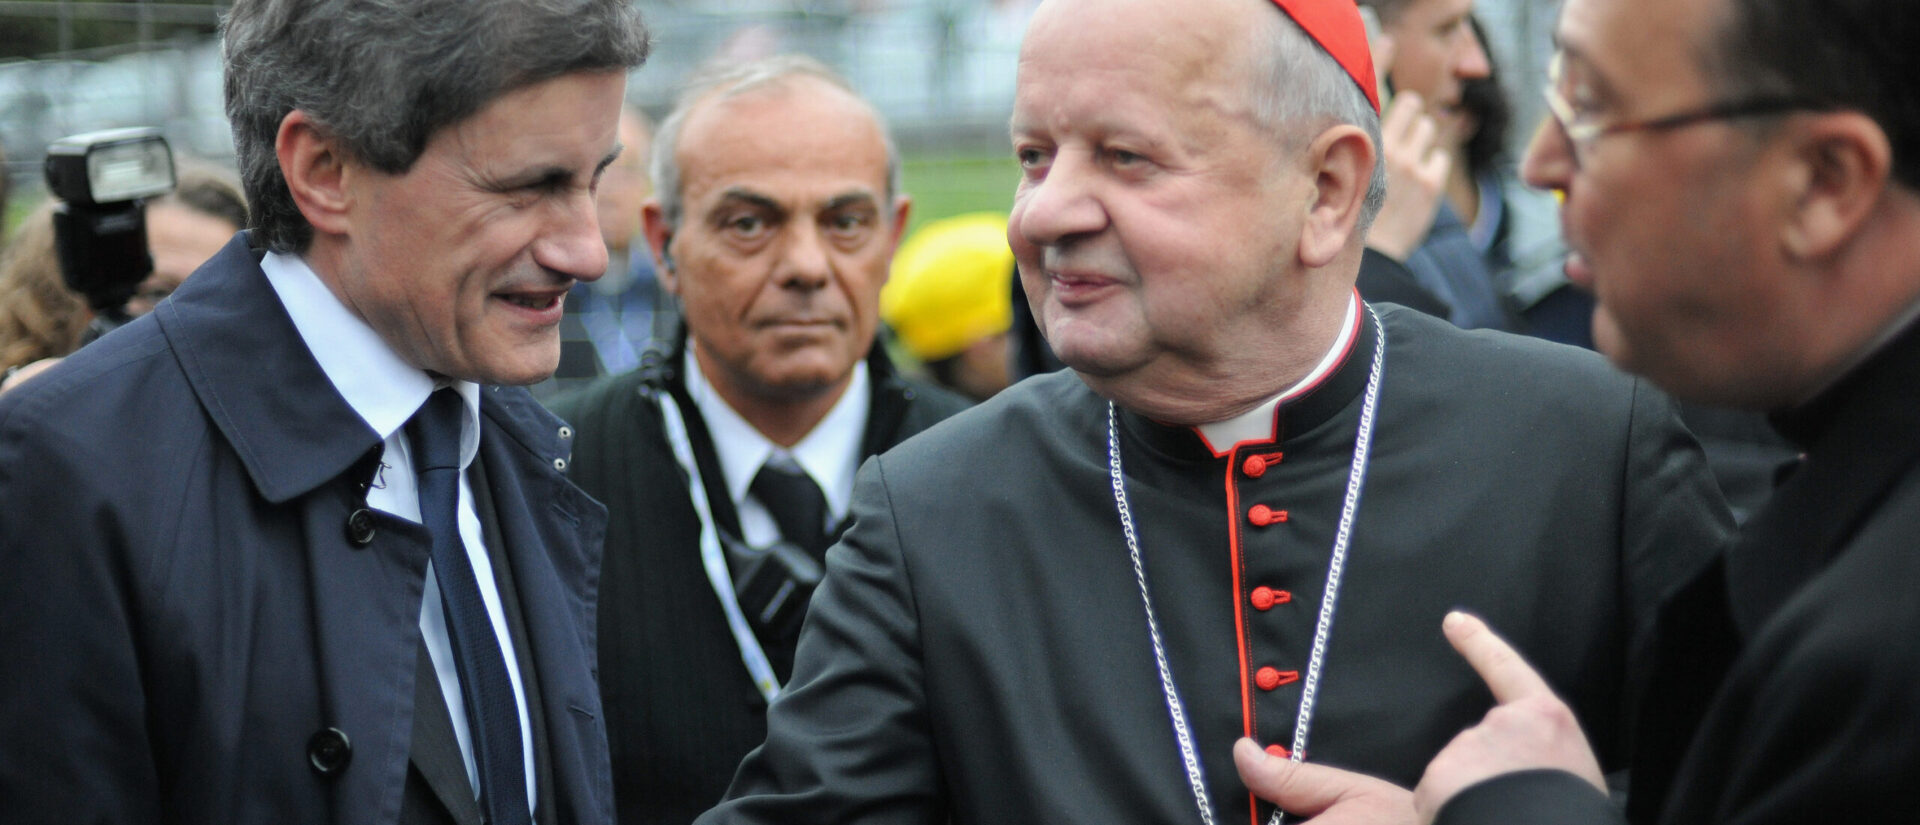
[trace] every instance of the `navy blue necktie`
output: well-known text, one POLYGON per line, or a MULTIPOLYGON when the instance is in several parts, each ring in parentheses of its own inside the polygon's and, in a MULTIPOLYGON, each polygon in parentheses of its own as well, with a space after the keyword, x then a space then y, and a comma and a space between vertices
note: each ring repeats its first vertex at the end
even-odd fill
POLYGON ((460 681, 479 783, 481 809, 489 825, 531 822, 527 793, 522 735, 516 699, 500 643, 486 609, 472 564, 458 530, 458 495, 460 472, 460 435, 466 415, 462 398, 452 388, 435 391, 406 426, 416 472, 422 522, 432 533, 431 560, 441 595, 460 681))

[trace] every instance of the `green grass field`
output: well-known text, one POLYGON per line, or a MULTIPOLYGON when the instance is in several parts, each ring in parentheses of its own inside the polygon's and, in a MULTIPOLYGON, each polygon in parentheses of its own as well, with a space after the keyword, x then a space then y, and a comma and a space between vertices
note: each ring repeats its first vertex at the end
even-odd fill
POLYGON ((911 157, 904 162, 904 185, 914 202, 909 224, 909 231, 929 221, 973 211, 993 211, 1005 214, 1010 210, 1015 187, 1019 178, 1019 166, 1011 156, 963 156, 959 157, 911 157))

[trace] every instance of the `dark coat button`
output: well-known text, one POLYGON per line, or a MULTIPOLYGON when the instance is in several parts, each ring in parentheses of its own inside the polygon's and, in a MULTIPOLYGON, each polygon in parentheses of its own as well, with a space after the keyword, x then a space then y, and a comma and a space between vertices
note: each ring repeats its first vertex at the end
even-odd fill
POLYGON ((366 546, 372 542, 376 533, 375 520, 371 511, 365 508, 361 508, 353 511, 348 517, 346 523, 346 531, 349 541, 358 546, 366 546))
POLYGON ((348 737, 337 728, 329 727, 316 732, 310 739, 308 745, 308 758, 314 771, 323 776, 333 776, 344 770, 351 760, 352 750, 348 737))

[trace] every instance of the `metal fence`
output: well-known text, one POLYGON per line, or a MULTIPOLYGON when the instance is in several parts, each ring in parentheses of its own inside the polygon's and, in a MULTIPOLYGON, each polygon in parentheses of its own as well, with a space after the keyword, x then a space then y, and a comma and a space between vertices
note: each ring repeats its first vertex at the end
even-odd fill
MULTIPOLYGON (((887 115, 908 154, 1003 155, 1019 38, 1036 0, 639 0, 655 39, 652 58, 629 82, 629 99, 658 117, 669 107, 684 76, 704 62, 788 51, 805 52, 839 69, 887 115)), ((219 48, 213 37, 152 40, 155 23, 211 23, 224 7, 152 2, 88 3, 46 0, 0 3, 0 36, 22 21, 56 19, 63 28, 62 47, 29 59, 0 62, 0 139, 14 184, 24 190, 38 186, 44 146, 57 137, 96 129, 138 125, 161 126, 177 151, 223 161, 233 152, 221 102, 219 48), (82 51, 66 46, 68 29, 92 18, 134 22, 128 42, 82 51)))

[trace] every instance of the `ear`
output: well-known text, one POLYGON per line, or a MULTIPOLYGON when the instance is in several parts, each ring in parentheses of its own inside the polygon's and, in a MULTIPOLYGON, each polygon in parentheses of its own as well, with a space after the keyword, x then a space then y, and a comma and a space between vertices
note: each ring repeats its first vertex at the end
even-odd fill
POLYGON ((338 141, 302 110, 295 109, 284 116, 276 137, 276 153, 280 168, 294 202, 316 233, 344 235, 349 228, 348 211, 351 204, 347 185, 350 172, 338 141))
POLYGON ((649 196, 641 206, 642 230, 654 257, 657 277, 663 288, 673 295, 679 295, 678 273, 677 268, 672 262, 671 253, 668 247, 674 230, 668 223, 658 196, 649 196))
POLYGON ((1326 266, 1344 250, 1354 235, 1377 157, 1375 147, 1362 129, 1349 124, 1342 124, 1322 132, 1307 149, 1305 162, 1313 181, 1306 217, 1302 227, 1298 253, 1301 263, 1310 269, 1326 266))
POLYGON ((1804 261, 1831 255, 1852 239, 1879 204, 1891 172, 1891 145, 1884 131, 1871 118, 1856 112, 1839 112, 1806 116, 1801 124, 1791 128, 1794 198, 1781 240, 1793 259, 1804 261))

